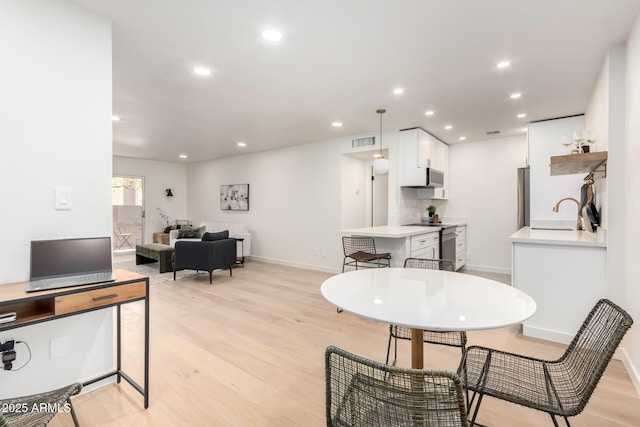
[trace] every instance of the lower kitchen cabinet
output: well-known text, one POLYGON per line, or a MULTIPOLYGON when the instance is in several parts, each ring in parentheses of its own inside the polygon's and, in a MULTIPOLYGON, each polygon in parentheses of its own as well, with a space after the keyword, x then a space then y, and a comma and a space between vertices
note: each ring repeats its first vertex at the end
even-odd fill
POLYGON ((523 323, 523 335, 568 344, 576 333, 589 312, 600 298, 606 295, 606 247, 578 246, 515 242, 513 246, 513 286, 523 291, 533 298, 537 306, 535 314, 523 323))
POLYGON ((435 233, 429 233, 417 235, 411 237, 411 243, 410 256, 413 258, 439 259, 439 235, 436 231, 435 233))

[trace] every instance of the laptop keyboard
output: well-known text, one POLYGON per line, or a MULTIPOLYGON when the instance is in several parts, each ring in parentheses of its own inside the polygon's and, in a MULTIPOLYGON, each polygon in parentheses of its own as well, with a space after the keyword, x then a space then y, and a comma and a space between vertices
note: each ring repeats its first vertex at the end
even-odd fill
POLYGON ((110 272, 104 272, 100 273, 93 273, 89 274, 66 277, 43 279, 30 282, 27 291, 33 291, 54 289, 68 287, 105 282, 113 281, 117 278, 110 272))

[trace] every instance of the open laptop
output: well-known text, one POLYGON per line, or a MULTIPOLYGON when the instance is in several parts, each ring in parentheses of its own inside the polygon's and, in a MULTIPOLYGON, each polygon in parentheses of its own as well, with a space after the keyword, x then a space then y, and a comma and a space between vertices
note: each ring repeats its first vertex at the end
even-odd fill
POLYGON ((110 237, 97 237, 93 238, 78 238, 68 239, 31 241, 30 281, 25 291, 30 292, 69 287, 97 283, 115 281, 116 278, 112 271, 112 249, 110 237))

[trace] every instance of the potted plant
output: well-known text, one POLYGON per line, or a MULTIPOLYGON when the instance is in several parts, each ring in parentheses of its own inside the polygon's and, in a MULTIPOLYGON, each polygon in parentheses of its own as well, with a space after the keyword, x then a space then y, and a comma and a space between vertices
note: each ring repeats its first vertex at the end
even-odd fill
POLYGON ((437 209, 435 205, 430 205, 425 209, 428 211, 429 215, 429 217, 433 217, 434 213, 435 215, 436 209, 437 209))

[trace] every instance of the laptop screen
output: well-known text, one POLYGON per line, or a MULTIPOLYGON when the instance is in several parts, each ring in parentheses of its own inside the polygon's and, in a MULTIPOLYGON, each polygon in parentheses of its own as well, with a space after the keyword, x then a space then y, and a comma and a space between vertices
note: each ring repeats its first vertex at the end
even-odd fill
POLYGON ((31 254, 30 277, 31 281, 48 278, 112 271, 112 250, 110 237, 98 237, 94 238, 81 238, 54 240, 31 241, 31 254))

